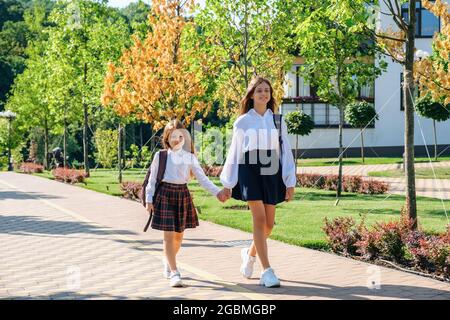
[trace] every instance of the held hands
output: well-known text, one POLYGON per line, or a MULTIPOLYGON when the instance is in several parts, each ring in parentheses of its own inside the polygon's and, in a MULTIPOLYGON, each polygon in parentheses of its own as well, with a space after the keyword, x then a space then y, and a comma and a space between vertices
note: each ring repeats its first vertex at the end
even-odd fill
POLYGON ((294 192, 295 188, 293 187, 289 187, 287 188, 286 189, 286 193, 285 198, 286 202, 288 202, 292 200, 294 195, 294 192))
POLYGON ((218 200, 222 202, 226 202, 227 200, 231 198, 231 190, 226 188, 223 188, 217 195, 218 200))

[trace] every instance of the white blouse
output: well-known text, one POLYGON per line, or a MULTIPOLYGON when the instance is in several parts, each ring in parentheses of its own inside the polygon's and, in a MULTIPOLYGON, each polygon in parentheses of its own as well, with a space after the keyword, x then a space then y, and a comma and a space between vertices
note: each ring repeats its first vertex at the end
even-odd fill
MULTIPOLYGON (((196 156, 182 148, 178 150, 169 149, 168 151, 166 169, 162 181, 165 182, 177 184, 184 184, 190 182, 190 170, 192 170, 200 185, 213 195, 216 197, 220 190, 213 182, 208 179, 200 165, 196 156)), ((146 203, 152 203, 155 190, 155 186, 157 177, 157 173, 159 165, 159 150, 155 155, 151 164, 149 181, 146 188, 146 203)))
MULTIPOLYGON (((227 158, 220 176, 220 180, 224 187, 231 189, 238 183, 238 171, 239 163, 243 158, 245 152, 258 149, 263 150, 275 150, 279 156, 279 148, 278 131, 274 123, 272 110, 268 109, 262 116, 252 108, 246 114, 239 116, 233 125, 233 135, 227 158)), ((296 167, 290 144, 288 140, 287 126, 282 116, 282 123, 281 127, 282 133, 282 142, 283 144, 281 157, 282 173, 282 178, 286 187, 295 187, 296 183, 296 167)))

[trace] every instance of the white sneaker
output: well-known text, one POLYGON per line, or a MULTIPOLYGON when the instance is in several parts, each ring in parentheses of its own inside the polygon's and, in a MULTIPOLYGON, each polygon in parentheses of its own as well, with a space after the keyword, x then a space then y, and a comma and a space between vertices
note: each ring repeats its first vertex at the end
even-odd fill
POLYGON ((175 272, 171 272, 170 275, 170 286, 173 287, 183 287, 183 282, 182 282, 180 273, 177 271, 175 272))
POLYGON ((163 272, 163 276, 164 278, 169 279, 170 277, 171 270, 169 265, 166 259, 165 261, 164 259, 163 263, 164 267, 163 272))
POLYGON ((280 282, 276 275, 275 276, 274 270, 270 267, 269 267, 262 272, 259 284, 269 288, 276 287, 280 287, 280 282))
POLYGON ((241 251, 241 255, 242 263, 240 269, 241 274, 245 277, 247 278, 251 278, 253 272, 254 266, 255 260, 256 262, 256 257, 251 256, 248 254, 249 248, 243 248, 241 251))

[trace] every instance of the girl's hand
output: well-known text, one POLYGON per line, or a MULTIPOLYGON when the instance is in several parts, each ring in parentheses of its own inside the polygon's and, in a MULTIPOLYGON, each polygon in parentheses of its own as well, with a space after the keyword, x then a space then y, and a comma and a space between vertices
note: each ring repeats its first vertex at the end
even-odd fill
POLYGON ((295 188, 294 187, 290 187, 286 189, 286 194, 285 198, 286 202, 288 202, 293 199, 294 193, 295 188))
POLYGON ((147 203, 146 206, 146 208, 149 214, 151 214, 153 212, 154 208, 152 203, 147 203))
POLYGON ((217 198, 222 202, 226 202, 231 196, 231 192, 229 192, 229 189, 224 188, 217 194, 217 198))

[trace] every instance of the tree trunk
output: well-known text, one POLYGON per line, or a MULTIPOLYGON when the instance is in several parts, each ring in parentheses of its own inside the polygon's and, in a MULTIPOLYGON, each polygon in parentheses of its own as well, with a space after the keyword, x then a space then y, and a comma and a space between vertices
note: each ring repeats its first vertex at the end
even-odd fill
POLYGON ((438 158, 437 155, 437 139, 436 126, 436 122, 433 118, 433 122, 434 138, 434 158, 436 162, 438 158))
POLYGON ((63 124, 64 128, 63 135, 63 167, 66 168, 67 166, 67 106, 68 105, 64 104, 64 115, 63 124))
POLYGON ((122 183, 122 139, 121 134, 122 128, 120 123, 119 122, 118 129, 118 179, 119 183, 122 183))
POLYGON ((360 129, 361 141, 361 149, 362 163, 365 163, 364 152, 364 144, 363 135, 363 131, 364 130, 360 129))
POLYGON ((337 197, 338 198, 340 197, 342 192, 343 168, 343 161, 342 163, 343 157, 343 150, 344 152, 343 145, 343 130, 344 114, 344 110, 343 105, 339 106, 340 119, 339 124, 339 171, 338 176, 337 197))
POLYGON ((67 166, 67 121, 65 116, 64 119, 64 126, 63 143, 63 165, 65 169, 67 166))
POLYGON ((406 49, 404 71, 404 82, 403 93, 405 109, 405 156, 406 199, 406 211, 410 219, 414 221, 413 228, 417 229, 417 211, 416 196, 415 179, 414 156, 414 111, 412 94, 414 89, 413 76, 414 49, 415 33, 415 24, 416 20, 415 15, 415 0, 409 0, 409 20, 408 29, 406 37, 406 49))
POLYGON ((8 121, 8 171, 13 171, 14 168, 13 168, 11 156, 11 140, 12 122, 12 118, 9 118, 8 121))
POLYGON ((249 84, 248 73, 248 60, 247 53, 249 36, 248 31, 248 20, 247 6, 246 6, 244 14, 244 40, 244 45, 243 49, 244 53, 244 74, 245 82, 245 86, 247 89, 249 84))
POLYGON ((298 133, 296 136, 296 155, 295 162, 297 168, 298 162, 298 133))
POLYGON ((122 149, 121 147, 122 153, 122 169, 126 168, 126 159, 125 155, 126 145, 126 127, 125 123, 122 127, 122 133, 121 131, 122 141, 122 149))
MULTIPOLYGON (((83 97, 83 109, 84 115, 83 136, 83 150, 84 164, 86 177, 90 176, 89 164, 88 153, 88 108, 85 97, 83 97)), ((84 63, 84 82, 86 86, 87 80, 87 63, 84 63)))
POLYGON ((47 119, 45 119, 44 126, 44 166, 47 171, 49 168, 49 156, 48 158, 49 150, 49 131, 47 119))
POLYGON ((140 148, 142 151, 143 143, 143 123, 140 123, 140 130, 139 128, 140 134, 140 148))

